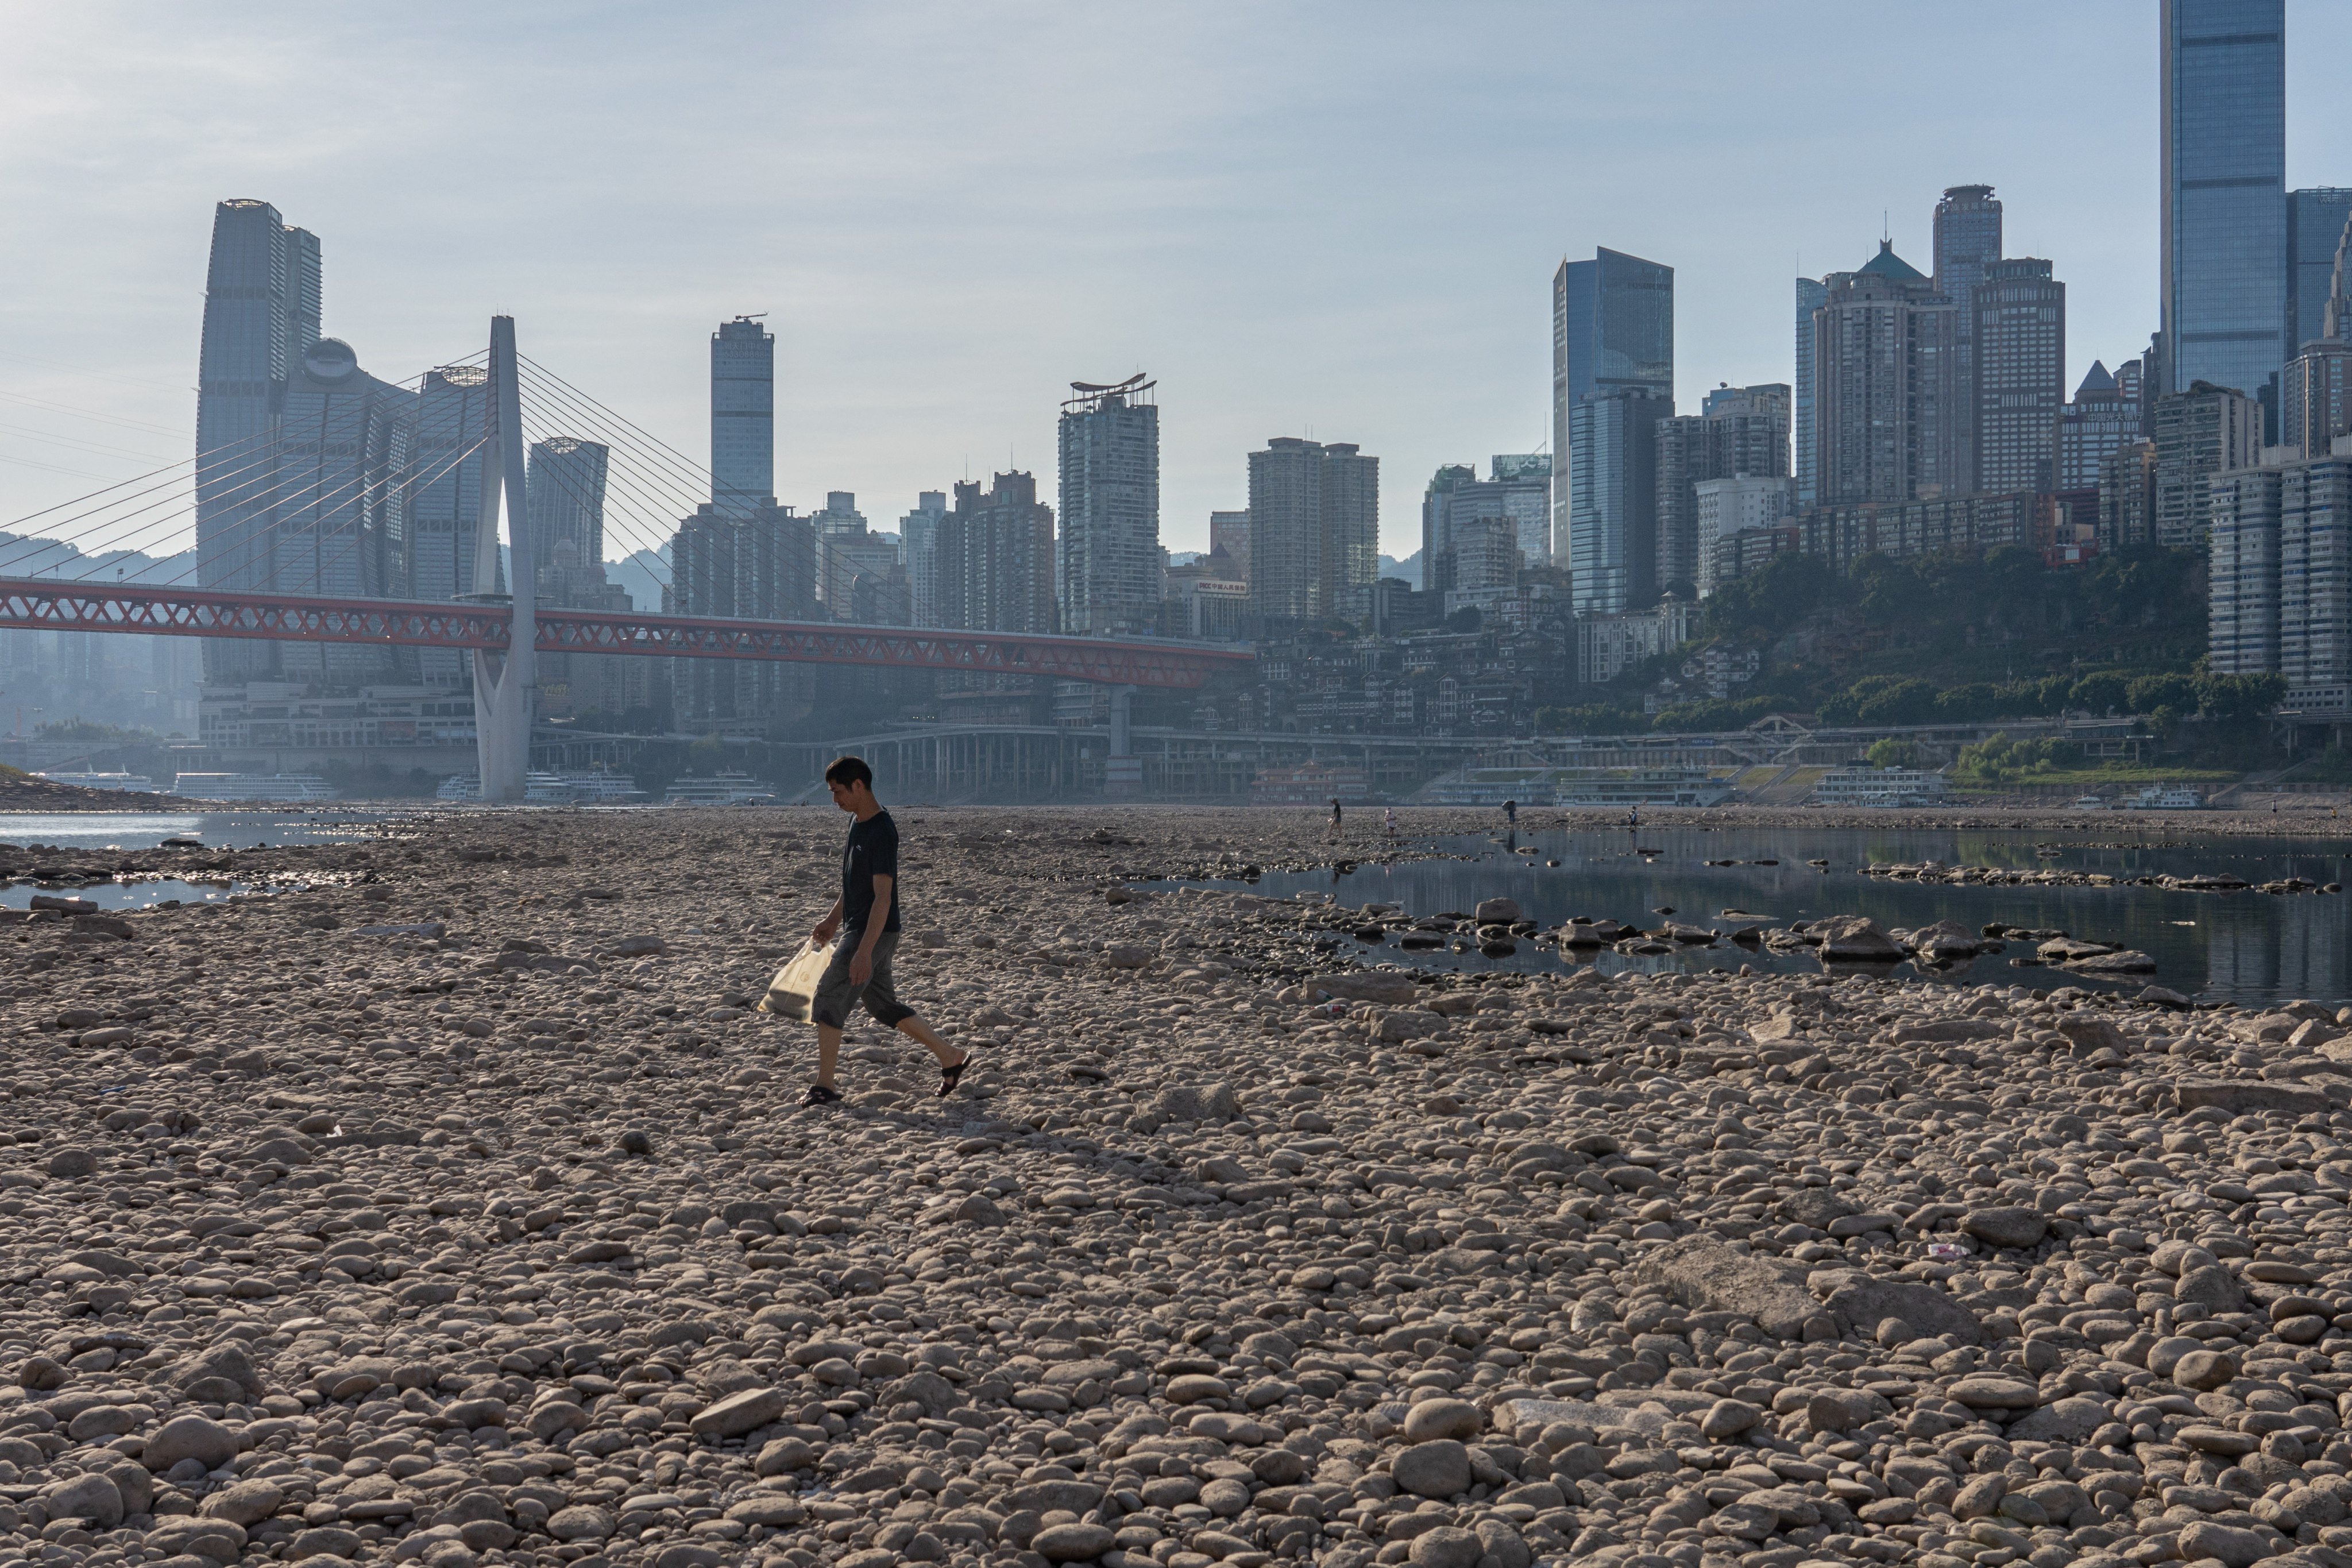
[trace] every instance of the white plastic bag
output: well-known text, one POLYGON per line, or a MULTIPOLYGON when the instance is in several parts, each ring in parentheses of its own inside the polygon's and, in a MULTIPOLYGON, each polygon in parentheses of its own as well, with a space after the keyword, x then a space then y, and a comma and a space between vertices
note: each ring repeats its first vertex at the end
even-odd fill
POLYGON ((802 947, 774 975, 757 1010, 801 1022, 809 1021, 814 996, 835 952, 834 943, 819 948, 804 938, 802 947))

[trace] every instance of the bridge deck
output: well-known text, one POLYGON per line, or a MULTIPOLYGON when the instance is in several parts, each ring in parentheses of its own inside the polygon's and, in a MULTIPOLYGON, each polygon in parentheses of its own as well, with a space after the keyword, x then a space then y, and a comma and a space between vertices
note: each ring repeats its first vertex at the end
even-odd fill
MULTIPOLYGON (((946 629, 699 617, 541 606, 535 609, 536 647, 542 652, 832 663, 1008 674, 1161 688, 1198 688, 1215 669, 1239 668, 1255 657, 1247 647, 1152 639, 1113 639, 946 629)), ((415 647, 500 651, 511 641, 511 612, 499 605, 322 598, 226 590, 0 577, 0 627, 415 647)))

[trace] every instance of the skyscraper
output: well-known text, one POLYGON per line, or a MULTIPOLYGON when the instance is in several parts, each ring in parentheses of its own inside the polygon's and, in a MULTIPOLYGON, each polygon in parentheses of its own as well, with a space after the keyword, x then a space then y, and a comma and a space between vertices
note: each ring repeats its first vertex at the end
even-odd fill
POLYGON ((2158 392, 2182 393, 2200 381, 2263 397, 2287 355, 2287 270, 2284 152, 2284 0, 2164 0, 2161 15, 2161 113, 2160 313, 2165 372, 2158 392))
POLYGON ((1552 466, 1547 454, 1504 454, 1492 457, 1489 479, 1479 481, 1474 465, 1447 465, 1437 469, 1423 497, 1422 586, 1433 590, 1507 585, 1520 568, 1553 563, 1549 494, 1552 466), (1486 524, 1500 524, 1509 543, 1510 571, 1497 583, 1494 566, 1501 553, 1486 524), (1474 552, 1481 564, 1474 574, 1463 567, 1474 552))
POLYGON ((610 448, 604 445, 559 435, 530 445, 526 492, 534 559, 545 569, 555 562, 559 545, 567 546, 566 559, 572 567, 601 566, 604 559, 604 513, 610 448))
POLYGON ((773 500, 773 338, 754 316, 743 316, 721 324, 711 339, 711 469, 713 503, 730 515, 747 516, 762 502, 773 500))
POLYGON ((1815 393, 1816 506, 1903 501, 1963 493, 1969 486, 1961 473, 1953 410, 1959 398, 1956 356, 1958 307, 1883 241, 1877 256, 1856 271, 1825 277, 1826 300, 1815 315, 1815 393))
POLYGON ((2059 417, 2054 489, 2061 491, 2091 491, 2099 488, 2102 465, 2110 454, 2139 435, 2140 416, 2137 399, 2125 396, 2117 382, 2100 361, 2095 361, 2077 389, 2073 400, 2063 407, 2059 417))
MULTIPOLYGON (((248 585, 269 592, 347 598, 401 596, 411 577, 406 506, 417 414, 417 395, 365 374, 350 346, 334 338, 319 338, 303 350, 278 392, 279 414, 272 455, 271 520, 262 579, 248 585)), ((390 679, 396 671, 395 650, 388 647, 291 642, 276 645, 276 673, 289 679, 349 685, 390 679)))
POLYGON ((825 510, 811 514, 817 566, 815 588, 828 619, 889 625, 914 625, 914 595, 903 566, 898 536, 871 530, 856 506, 854 492, 827 492, 825 510))
POLYGON ((1377 576, 1378 509, 1378 458, 1363 455, 1356 445, 1276 437, 1248 458, 1251 534, 1250 615, 1261 623, 1360 616, 1367 611, 1369 592, 1377 576))
POLYGON ((1978 429, 1981 412, 1973 395, 1965 395, 1974 384, 1975 292, 1992 263, 2001 259, 2003 210, 1990 185, 1972 184, 1947 188, 1933 213, 1933 280, 1937 290, 1958 307, 1955 347, 1956 382, 1965 394, 1956 410, 1954 435, 1960 475, 1969 477, 1978 471, 1978 429))
POLYGON ((1155 384, 1140 373, 1118 384, 1070 384, 1075 395, 1063 403, 1058 430, 1061 530, 1056 544, 1055 589, 1065 632, 1078 635, 1109 636, 1147 633, 1157 626, 1160 568, 1159 426, 1155 384))
POLYGON ((1553 284, 1552 528, 1555 552, 1568 538, 1576 457, 1571 426, 1573 406, 1588 396, 1621 389, 1636 390, 1672 405, 1674 368, 1673 268, 1607 248, 1597 248, 1592 260, 1562 261, 1553 284))
POLYGON ((2286 209, 2288 261, 2287 286, 2288 333, 2284 349, 2291 359, 2305 343, 2326 334, 2324 318, 2332 288, 2336 255, 2352 216, 2352 188, 2318 187, 2288 192, 2286 209))
POLYGON ((1051 633, 1057 629, 1054 591, 1054 509, 1037 500, 1034 475, 1017 471, 994 474, 986 493, 976 480, 956 483, 954 507, 940 516, 937 539, 938 624, 945 626, 1021 633, 1051 633))
MULTIPOLYGON (((815 542, 809 521, 771 502, 739 517, 708 503, 680 522, 670 542, 671 583, 664 591, 664 612, 687 616, 803 621, 815 618, 815 542)), ((683 724, 719 719, 778 719, 814 688, 808 667, 764 661, 684 658, 674 660, 674 710, 683 724)))
MULTIPOLYGON (((472 592, 484 463, 481 440, 488 425, 488 372, 481 365, 459 364, 427 371, 422 380, 408 507, 411 534, 409 596, 421 600, 448 600, 472 592)), ((419 678, 427 685, 457 689, 471 683, 470 661, 464 652, 452 649, 417 649, 419 678)), ((500 591, 503 583, 482 584, 486 591, 500 591)))
POLYGON ((1672 399, 1637 387, 1622 387, 1588 395, 1574 405, 1570 419, 1571 449, 1578 454, 1568 534, 1571 603, 1580 616, 1645 608, 1656 596, 1655 429, 1672 413, 1672 399))
POLYGON ((1686 598, 1705 574, 1697 487, 1702 482, 1737 477, 1787 478, 1790 465, 1790 388, 1783 383, 1742 388, 1722 385, 1706 395, 1702 414, 1664 418, 1656 430, 1656 576, 1660 587, 1681 584, 1686 598))
MULTIPOLYGON (((314 234, 285 226, 277 209, 264 201, 237 199, 218 203, 212 237, 200 352, 195 480, 198 582, 206 587, 267 589, 277 410, 281 390, 300 356, 320 337, 322 289, 320 245, 314 234)), ((206 679, 222 684, 251 679, 271 667, 271 644, 208 638, 203 648, 206 679)))
POLYGON ((919 491, 918 504, 900 519, 901 552, 913 602, 913 623, 918 626, 935 626, 954 624, 939 619, 941 610, 938 552, 940 525, 948 510, 945 492, 919 491))
POLYGON ((1817 385, 1815 312, 1827 301, 1828 287, 1819 279, 1800 278, 1795 280, 1795 367, 1792 417, 1795 504, 1801 510, 1816 504, 1818 452, 1816 444, 1817 385))
POLYGON ((2156 397, 2148 414, 2148 435, 2154 449, 2154 536, 2157 542, 2174 548, 2203 548, 2208 540, 2211 483, 2221 474, 2258 462, 2263 444, 2263 413, 2255 400, 2232 389, 2197 382, 2187 392, 2156 397))
POLYGON ((2032 258, 1987 261, 1962 315, 1975 323, 1963 336, 1964 357, 1973 374, 1972 395, 1963 400, 1973 408, 1974 489, 1982 492, 2040 490, 2053 487, 2059 416, 2064 404, 2065 285, 2053 277, 2052 262, 2032 258))
POLYGON ((1215 510, 1211 512, 1211 554, 1223 551, 1235 579, 1246 582, 1249 575, 1250 555, 1250 518, 1246 509, 1234 510, 1215 510))

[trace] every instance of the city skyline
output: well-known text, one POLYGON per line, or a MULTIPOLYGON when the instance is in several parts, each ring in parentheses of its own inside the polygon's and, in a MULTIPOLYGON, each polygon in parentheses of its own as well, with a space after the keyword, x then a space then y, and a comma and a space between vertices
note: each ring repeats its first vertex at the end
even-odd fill
MULTIPOLYGON (((675 191, 646 179, 643 157, 596 173, 601 228, 551 199, 587 188, 568 175, 513 198, 467 166, 440 113, 468 97, 470 63, 399 107, 460 37, 454 17, 404 36, 341 22, 276 30, 268 8, 207 26, 202 48, 173 18, 155 20, 108 84, 68 91, 12 66, 10 187, 33 221, 4 243, 21 291, 0 310, 9 433, 0 453, 0 522, 184 454, 194 420, 196 290, 215 200, 267 199, 322 241, 328 262, 323 319, 374 374, 402 378, 470 351, 486 307, 516 311, 528 353, 619 405, 683 451, 705 445, 710 323, 764 310, 777 340, 777 499, 808 510, 836 488, 872 496, 873 515, 896 517, 922 491, 1010 466, 1051 475, 1055 395, 1070 378, 1149 366, 1165 388, 1162 539, 1174 551, 1206 547, 1209 511, 1243 504, 1239 458, 1276 435, 1349 438, 1383 455, 1383 552, 1412 552, 1422 489, 1437 467, 1548 443, 1547 287, 1560 259, 1618 247, 1676 269, 1676 411, 1691 414, 1704 387, 1790 380, 1786 280, 1859 266, 1885 222, 1900 252, 1927 262, 1934 202, 1950 185, 1990 184, 2005 204, 2011 254, 2050 257, 2069 284, 2067 383, 2140 349, 2157 320, 2157 28, 2111 13, 2042 17, 2053 47, 1987 97, 1974 78, 1892 89, 1861 39, 1828 61, 1798 60, 1772 30, 1731 11, 1682 56, 1675 123, 1612 167, 1545 174, 1539 195, 1481 208, 1498 237, 1477 253, 1395 237, 1342 283, 1336 259, 1396 205, 1443 184, 1497 194, 1595 123, 1633 82, 1547 103, 1551 78, 1517 65, 1496 102, 1446 128, 1421 152, 1375 120, 1375 86, 1442 54, 1572 29, 1652 86, 1664 28, 1622 13, 1496 12, 1447 28, 1404 11, 1375 11, 1307 95, 1325 118, 1303 152, 1310 166, 1350 167, 1366 149, 1393 154, 1382 180, 1286 201, 1252 163, 1286 127, 1256 114, 1212 127, 1246 79, 1189 109, 1175 104, 1236 34, 1226 13, 1082 28, 1066 47, 1090 59, 1167 45, 1167 120, 1126 152, 1071 152, 1038 117, 1003 111, 956 165, 983 171, 997 205, 951 270, 894 255, 907 233, 883 208, 921 196, 971 216, 909 153, 944 146, 945 122, 888 127, 864 114, 772 148, 780 173, 760 175, 756 221, 717 201, 737 158, 709 136, 726 116, 697 110, 661 142, 687 176, 675 191), (231 91, 258 64, 298 77, 364 49, 382 51, 382 74, 352 87, 362 108, 383 94, 383 131, 349 129, 313 150, 256 141, 275 96, 231 91), (1706 101, 1706 84, 1748 74, 1786 82, 1788 136, 1725 145, 1727 120, 1768 100, 1706 101), (1895 149, 1846 145, 1819 160, 1840 119, 1805 107, 1805 85, 1837 71, 1852 110, 1896 115, 1895 149), (1702 155, 1711 169, 1773 169, 1770 201, 1710 174, 1710 200, 1676 212, 1643 186, 1702 155), (421 134, 420 166, 444 179, 446 200, 365 202, 376 160, 421 134), (1279 259, 1213 258, 1169 231, 1205 211, 1226 235, 1281 236, 1279 259), (1011 255, 1013 218, 1049 225, 1056 245, 1011 255), (509 199, 530 222, 496 225, 506 249, 467 237, 509 199), (894 171, 878 191, 847 188, 881 161, 894 171), (2054 130, 2074 147, 2063 170, 2042 149, 2054 130), (750 238, 773 243, 772 259, 745 261, 750 238), (1126 310, 1128 290, 1152 295, 1158 310, 1126 310), (1110 279, 1069 291, 1087 263, 1110 279)), ((565 42, 481 133, 519 159, 562 133, 597 150, 607 134, 566 105, 629 30, 604 17, 565 42)), ((2352 118, 2310 79, 2325 50, 2287 53, 2287 186, 2344 184, 2323 148, 2352 118)), ((716 69, 742 69, 765 48, 809 81, 889 28, 865 17, 785 23, 740 14, 762 41, 716 69)), ((62 16, 16 7, 22 36, 59 53, 93 48, 111 7, 62 16)), ((643 55, 651 93, 683 92, 685 58, 731 14, 722 9, 643 55)), ((1959 28, 1923 17, 1898 53, 1909 72, 1959 28)), ((950 25, 906 63, 920 78, 972 39, 950 25)), ((988 53, 1038 37, 1040 14, 1015 14, 988 53)), ((2319 13, 2290 4, 2287 29, 2316 42, 2319 13)))

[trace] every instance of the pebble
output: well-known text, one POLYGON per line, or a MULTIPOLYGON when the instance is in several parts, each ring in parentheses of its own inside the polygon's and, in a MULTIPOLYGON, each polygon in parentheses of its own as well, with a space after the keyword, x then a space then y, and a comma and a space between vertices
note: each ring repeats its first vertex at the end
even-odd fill
MULTIPOLYGON (((1355 933, 1408 923, 1397 910, 1138 886, 1188 863, 1311 864, 1320 824, 1274 813, 1019 813, 911 810, 902 993, 977 1056, 949 1100, 921 1051, 863 1022, 845 1043, 842 1107, 800 1109, 810 1032, 750 1007, 826 903, 840 826, 800 812, 408 818, 372 843, 253 852, 251 874, 301 891, 126 918, 133 937, 100 946, 37 922, 0 999, 16 1044, 0 1091, 0 1556, 204 1568, 233 1562, 798 1568, 1422 1564, 1423 1568, 1792 1568, 1806 1563, 2327 1563, 2352 1553, 2352 1068, 2335 1000, 2257 1011, 1864 975, 1471 976, 1386 967, 1355 933)), ((1897 942, 1860 919, 1809 925, 1840 948, 1897 942)), ((1470 900, 1490 927, 1519 911, 1470 900)))

